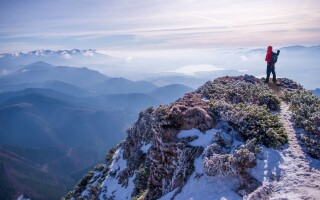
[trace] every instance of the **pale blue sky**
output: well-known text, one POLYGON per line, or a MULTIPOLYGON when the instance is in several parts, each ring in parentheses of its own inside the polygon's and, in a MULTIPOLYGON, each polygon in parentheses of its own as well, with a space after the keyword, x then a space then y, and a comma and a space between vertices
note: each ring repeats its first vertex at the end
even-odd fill
POLYGON ((126 50, 173 49, 188 48, 193 49, 201 48, 234 47, 264 47, 269 44, 276 46, 303 45, 315 45, 320 44, 320 0, 308 0, 304 1, 298 0, 226 0, 222 1, 204 0, 100 0, 0 0, 0 52, 27 51, 37 49, 71 49, 76 48, 85 49, 126 50))

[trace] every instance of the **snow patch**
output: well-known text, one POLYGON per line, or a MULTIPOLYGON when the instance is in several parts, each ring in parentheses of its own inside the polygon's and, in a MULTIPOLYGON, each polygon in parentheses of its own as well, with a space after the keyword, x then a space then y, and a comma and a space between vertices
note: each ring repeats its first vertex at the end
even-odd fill
POLYGON ((177 188, 168 193, 164 196, 163 196, 158 200, 169 200, 173 199, 174 195, 177 191, 179 188, 177 188))
POLYGON ((190 144, 194 146, 201 146, 205 148, 206 147, 212 143, 213 135, 222 130, 218 129, 211 129, 203 133, 199 130, 194 128, 193 129, 187 130, 183 130, 176 136, 181 139, 182 138, 196 136, 198 136, 199 137, 195 140, 189 143, 190 144))
POLYGON ((22 195, 21 195, 16 199, 19 200, 30 200, 30 198, 24 197, 23 193, 22 195))
MULTIPOLYGON (((218 200, 223 198, 231 200, 238 200, 243 199, 235 192, 235 188, 239 186, 239 180, 234 176, 208 176, 204 174, 203 167, 203 163, 204 159, 202 154, 200 157, 196 158, 194 162, 195 170, 188 180, 186 184, 182 189, 181 193, 177 194, 174 199, 178 200, 191 199, 204 199, 218 199, 218 200)), ((170 199, 175 192, 175 189, 161 198, 161 200, 165 200, 170 199)))
POLYGON ((273 181, 269 178, 275 175, 276 176, 280 176, 281 172, 281 170, 278 166, 283 162, 283 158, 277 150, 269 148, 262 146, 262 150, 260 154, 257 157, 257 165, 253 168, 245 170, 252 176, 262 183, 267 182, 269 182, 273 181))
POLYGON ((209 102, 211 100, 207 99, 209 98, 203 97, 201 100, 205 102, 209 102))
POLYGON ((147 144, 143 144, 143 145, 140 149, 143 153, 147 153, 150 148, 152 145, 153 144, 149 143, 147 144))

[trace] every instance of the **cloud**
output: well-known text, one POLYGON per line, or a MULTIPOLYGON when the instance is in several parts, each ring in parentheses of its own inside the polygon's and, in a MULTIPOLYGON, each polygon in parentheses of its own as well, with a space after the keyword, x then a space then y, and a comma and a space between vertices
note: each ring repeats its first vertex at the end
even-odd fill
POLYGON ((242 61, 247 61, 248 59, 245 55, 241 55, 240 57, 242 61))
POLYGON ((127 49, 142 48, 149 49, 160 48, 199 48, 233 46, 239 47, 246 46, 259 46, 275 40, 279 45, 313 43, 319 43, 319 34, 320 2, 316 0, 303 1, 291 0, 276 1, 236 0, 217 1, 205 0, 201 1, 181 0, 172 1, 168 0, 158 1, 154 0, 146 1, 138 0, 133 3, 129 0, 109 1, 100 1, 70 0, 66 2, 61 0, 54 1, 44 0, 24 1, 0 1, 0 40, 11 40, 15 42, 24 38, 31 38, 35 44, 38 40, 46 40, 50 43, 54 42, 59 45, 70 46, 77 44, 82 48, 95 48, 97 44, 115 48, 127 49), (90 43, 94 46, 89 47, 90 43))
POLYGON ((130 63, 132 61, 133 57, 131 56, 129 56, 124 60, 128 63, 130 63))
POLYGON ((224 70, 225 69, 221 68, 211 65, 207 64, 200 64, 196 65, 188 65, 175 70, 170 71, 166 71, 169 72, 182 73, 186 75, 193 75, 198 72, 208 72, 224 70))

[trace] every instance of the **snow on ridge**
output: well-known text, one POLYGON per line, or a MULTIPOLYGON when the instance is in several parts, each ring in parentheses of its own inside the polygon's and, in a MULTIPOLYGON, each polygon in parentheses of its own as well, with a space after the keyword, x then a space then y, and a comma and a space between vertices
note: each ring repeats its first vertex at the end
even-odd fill
POLYGON ((101 192, 99 196, 99 199, 105 199, 105 197, 109 197, 114 196, 114 199, 123 199, 123 200, 127 199, 131 199, 131 195, 134 189, 134 184, 133 180, 135 179, 135 175, 129 178, 127 187, 123 187, 120 183, 119 185, 117 177, 119 174, 119 172, 123 171, 127 166, 126 160, 124 159, 123 158, 123 149, 121 148, 116 151, 113 157, 113 160, 110 166, 110 172, 115 172, 117 173, 113 176, 112 177, 109 173, 105 179, 102 183, 101 188, 101 192))
MULTIPOLYGON (((89 184, 88 184, 85 189, 85 191, 84 189, 81 193, 81 196, 85 197, 89 197, 89 196, 91 193, 89 184)), ((92 179, 94 179, 96 177, 101 176, 102 172, 100 171, 95 171, 92 179)), ((90 184, 94 186, 97 186, 98 182, 99 179, 97 179, 93 182, 92 180, 90 184)))

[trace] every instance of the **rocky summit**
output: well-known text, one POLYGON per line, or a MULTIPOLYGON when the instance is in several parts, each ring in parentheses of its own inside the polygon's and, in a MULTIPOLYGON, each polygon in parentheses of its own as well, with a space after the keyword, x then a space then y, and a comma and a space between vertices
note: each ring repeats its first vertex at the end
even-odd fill
POLYGON ((63 199, 195 199, 227 199, 231 200, 244 199, 316 199, 320 197, 320 166, 319 162, 320 142, 320 102, 318 98, 298 84, 291 80, 283 78, 278 79, 276 83, 265 84, 264 80, 246 75, 235 77, 222 77, 208 82, 192 93, 188 93, 173 103, 155 108, 149 108, 139 114, 139 118, 127 131, 127 138, 118 145, 110 150, 105 159, 105 163, 100 164, 84 176, 73 191, 69 192, 63 199))

